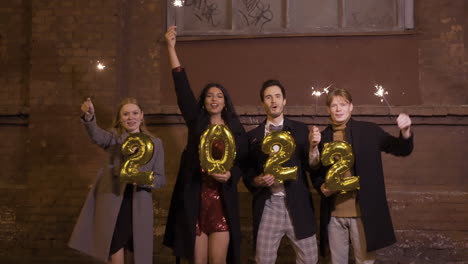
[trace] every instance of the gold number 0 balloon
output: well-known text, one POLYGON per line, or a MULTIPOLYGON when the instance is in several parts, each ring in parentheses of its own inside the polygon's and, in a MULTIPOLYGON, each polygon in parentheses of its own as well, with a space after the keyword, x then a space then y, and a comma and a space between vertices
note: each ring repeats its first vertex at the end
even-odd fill
POLYGON ((154 145, 150 137, 142 133, 136 133, 128 136, 126 140, 123 144, 121 148, 121 152, 125 157, 125 161, 121 167, 120 176, 120 180, 123 182, 128 182, 132 183, 152 185, 154 178, 154 171, 139 171, 138 168, 148 163, 151 159, 153 155, 154 149, 154 145))
POLYGON ((286 180, 297 180, 297 166, 291 167, 282 167, 281 164, 289 160, 295 150, 295 142, 289 131, 275 131, 267 134, 264 139, 262 143, 262 151, 266 154, 270 155, 268 159, 264 165, 264 175, 269 174, 274 176, 277 182, 281 183, 286 180), (279 150, 275 152, 274 147, 275 145, 279 146, 279 150))
POLYGON ((234 139, 232 134, 228 127, 224 125, 210 125, 206 130, 201 137, 199 147, 199 152, 200 164, 203 169, 208 173, 224 173, 229 170, 230 170, 233 165, 236 155, 236 147, 234 139), (219 160, 215 159, 212 154, 212 143, 217 140, 222 140, 224 144, 224 151, 221 159, 219 160))
POLYGON ((326 166, 332 165, 329 169, 326 176, 325 183, 325 187, 330 190, 335 191, 341 191, 341 193, 345 193, 348 191, 356 190, 360 188, 359 181, 359 176, 343 177, 346 171, 350 169, 354 163, 354 157, 351 145, 344 141, 336 141, 334 142, 325 143, 321 159, 323 165, 326 166))

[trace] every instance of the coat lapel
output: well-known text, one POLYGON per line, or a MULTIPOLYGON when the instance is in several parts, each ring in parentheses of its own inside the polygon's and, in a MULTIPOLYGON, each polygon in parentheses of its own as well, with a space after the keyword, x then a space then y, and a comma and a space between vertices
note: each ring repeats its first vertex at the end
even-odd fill
POLYGON ((346 141, 351 144, 353 151, 354 156, 356 157, 357 148, 354 146, 359 146, 358 132, 357 132, 354 124, 354 120, 351 118, 348 122, 346 129, 346 141))
POLYGON ((292 136, 294 133, 294 125, 288 118, 284 118, 283 127, 283 131, 287 131, 291 132, 292 136))
POLYGON ((250 143, 253 144, 261 144, 262 140, 263 141, 265 134, 265 130, 266 120, 264 120, 259 126, 252 131, 252 139, 250 143))
POLYGON ((328 125, 326 129, 325 129, 323 134, 322 135, 323 137, 321 141, 325 143, 332 142, 333 140, 333 131, 331 127, 331 125, 328 125))

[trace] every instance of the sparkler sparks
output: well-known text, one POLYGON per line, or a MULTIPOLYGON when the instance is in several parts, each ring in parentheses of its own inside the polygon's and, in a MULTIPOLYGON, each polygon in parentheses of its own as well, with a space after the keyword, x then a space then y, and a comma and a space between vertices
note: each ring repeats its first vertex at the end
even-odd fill
POLYGON ((381 102, 385 102, 389 109, 391 115, 391 107, 385 96, 386 95, 388 95, 388 91, 385 90, 382 86, 383 85, 374 85, 374 87, 378 90, 373 94, 375 95, 380 98, 381 98, 380 100, 381 102))
POLYGON ((106 67, 104 64, 98 61, 97 64, 98 62, 97 66, 96 66, 99 71, 101 71, 105 69, 106 67))
POLYGON ((184 3, 184 0, 174 0, 173 3, 174 9, 175 7, 174 12, 175 12, 174 15, 174 25, 177 26, 177 8, 179 7, 183 7, 184 3))
POLYGON ((313 87, 311 87, 312 91, 311 95, 315 97, 315 115, 317 115, 318 111, 318 98, 323 94, 328 94, 329 90, 329 89, 332 85, 331 83, 330 85, 320 90, 315 90, 315 88, 313 87))
POLYGON ((388 92, 381 86, 383 85, 375 85, 374 87, 378 90, 373 94, 376 95, 378 97, 380 97, 381 102, 384 102, 384 98, 386 98, 383 96, 388 94, 388 92))
POLYGON ((315 90, 315 88, 313 87, 311 87, 312 91, 312 96, 320 97, 323 94, 328 94, 329 90, 329 89, 332 85, 331 83, 330 85, 326 87, 319 91, 320 90, 315 90))
POLYGON ((175 7, 182 7, 184 2, 183 0, 174 0, 173 5, 175 7))

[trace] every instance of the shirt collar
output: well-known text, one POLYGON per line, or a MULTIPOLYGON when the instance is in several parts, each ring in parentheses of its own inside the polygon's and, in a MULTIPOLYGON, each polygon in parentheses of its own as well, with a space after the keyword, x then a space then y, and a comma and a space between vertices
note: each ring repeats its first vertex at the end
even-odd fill
POLYGON ((267 127, 269 127, 270 123, 271 124, 275 126, 280 126, 284 124, 284 117, 280 122, 279 124, 274 124, 268 120, 267 119, 266 126, 267 127))

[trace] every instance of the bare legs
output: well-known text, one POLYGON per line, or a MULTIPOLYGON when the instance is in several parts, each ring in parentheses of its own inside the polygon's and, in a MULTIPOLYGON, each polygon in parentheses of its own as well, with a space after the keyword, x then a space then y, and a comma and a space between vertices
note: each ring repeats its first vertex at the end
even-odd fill
POLYGON ((204 264, 208 263, 213 264, 225 264, 229 243, 229 232, 228 231, 224 232, 215 232, 208 235, 203 232, 200 236, 196 236, 195 245, 195 264, 204 264))
POLYGON ((124 248, 122 248, 119 250, 111 256, 109 262, 108 260, 107 264, 130 264, 134 263, 133 260, 133 253, 129 251, 125 251, 124 248))
POLYGON ((106 263, 109 264, 124 264, 124 249, 122 248, 120 249, 110 257, 110 260, 106 263))
POLYGON ((194 256, 195 264, 205 264, 207 263, 208 255, 208 238, 207 234, 203 233, 202 232, 200 236, 197 235, 195 239, 195 247, 194 256))

